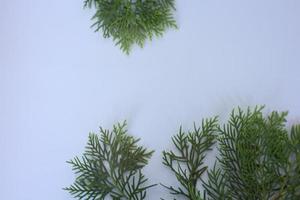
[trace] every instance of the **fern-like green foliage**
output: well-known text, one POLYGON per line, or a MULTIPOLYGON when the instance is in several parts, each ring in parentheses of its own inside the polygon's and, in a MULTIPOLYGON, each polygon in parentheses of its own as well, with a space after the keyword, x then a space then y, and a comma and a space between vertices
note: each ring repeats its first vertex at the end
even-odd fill
POLYGON ((85 0, 84 6, 90 8, 95 8, 96 12, 91 20, 95 21, 92 27, 95 27, 95 31, 102 30, 105 38, 111 37, 120 48, 128 55, 133 45, 136 44, 143 47, 147 39, 151 39, 155 36, 162 36, 166 29, 171 28, 176 28, 176 22, 173 17, 174 4, 174 0, 85 0))
POLYGON ((155 185, 147 185, 146 183, 148 179, 142 174, 142 169, 147 163, 153 152, 137 144, 139 140, 132 137, 127 134, 126 126, 126 122, 112 126, 113 130, 111 131, 100 128, 100 135, 92 133, 89 136, 85 152, 81 158, 76 157, 72 160, 68 161, 77 175, 75 182, 70 187, 64 188, 68 191, 76 198, 90 200, 92 199, 103 200, 109 197, 114 200, 141 200, 146 198, 147 189, 155 185))
POLYGON ((178 187, 162 185, 166 188, 174 195, 181 199, 201 200, 202 198, 199 191, 197 189, 197 184, 204 172, 206 171, 207 167, 204 163, 204 160, 207 153, 211 149, 215 142, 216 137, 218 128, 217 118, 213 118, 211 119, 203 120, 201 128, 194 126, 194 130, 187 133, 183 132, 181 128, 176 136, 172 138, 173 143, 177 151, 163 151, 163 163, 166 167, 172 171, 181 186, 178 187))
POLYGON ((188 133, 184 133, 181 128, 178 134, 172 138, 176 151, 163 151, 163 164, 172 171, 179 183, 178 187, 164 185, 176 198, 194 200, 300 200, 300 125, 294 125, 289 131, 286 126, 286 120, 287 112, 272 112, 268 115, 263 115, 263 107, 257 107, 253 109, 249 108, 245 111, 239 108, 232 111, 228 123, 222 126, 218 124, 216 118, 203 121, 201 128, 196 128, 188 133), (216 139, 219 155, 213 168, 206 171, 207 167, 204 162, 207 151, 212 149, 216 139), (202 180, 203 192, 197 186, 198 180, 202 180), (207 181, 201 178, 203 174, 207 174, 207 181))
POLYGON ((263 115, 263 107, 256 107, 256 109, 244 111, 240 108, 232 112, 228 123, 219 128, 219 150, 220 154, 218 160, 213 169, 209 170, 208 175, 208 181, 203 183, 208 200, 268 200, 300 200, 300 126, 296 125, 292 127, 291 131, 288 131, 285 125, 287 112, 273 112, 266 116, 263 115))

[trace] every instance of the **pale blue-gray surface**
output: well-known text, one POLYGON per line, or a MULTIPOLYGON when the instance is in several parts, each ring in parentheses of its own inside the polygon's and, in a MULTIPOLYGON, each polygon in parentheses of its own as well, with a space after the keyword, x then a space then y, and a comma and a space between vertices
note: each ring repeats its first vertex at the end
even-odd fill
MULTIPOLYGON (((128 119, 130 133, 142 138, 142 144, 157 151, 145 171, 153 182, 174 182, 169 173, 160 163, 162 149, 171 147, 170 136, 176 133, 180 124, 186 129, 191 128, 193 121, 199 122, 202 118, 218 114, 223 121, 234 106, 252 106, 258 104, 266 104, 268 109, 290 110, 289 123, 300 121, 300 1, 296 0, 219 0, 177 1, 176 19, 179 25, 179 31, 168 31, 163 37, 147 44, 143 50, 135 48, 130 56, 126 56, 109 40, 90 30, 92 11, 82 9, 83 1, 59 0, 44 1, 40 0, 1 0, 0 13, 0 187, 0 199, 11 200, 63 200, 71 199, 70 195, 61 189, 71 183, 74 177, 70 167, 65 161, 82 152, 87 139, 88 131, 97 131, 100 125, 109 128, 115 121, 128 119)), ((166 191, 157 187, 150 192, 149 199, 158 199, 166 191)), ((213 163, 213 158, 207 162, 213 163)))

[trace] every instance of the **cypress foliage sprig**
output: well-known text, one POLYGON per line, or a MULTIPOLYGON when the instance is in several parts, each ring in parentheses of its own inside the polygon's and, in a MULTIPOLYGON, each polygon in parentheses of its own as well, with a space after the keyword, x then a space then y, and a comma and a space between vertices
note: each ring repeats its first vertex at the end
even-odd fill
POLYGON ((183 132, 181 127, 178 134, 172 138, 173 143, 177 151, 163 151, 163 164, 169 169, 170 169, 175 176, 180 186, 177 188, 173 186, 168 186, 161 184, 170 191, 170 193, 181 198, 195 200, 201 200, 202 198, 200 193, 197 188, 197 184, 201 177, 204 173, 208 167, 204 163, 205 155, 206 157, 207 152, 211 150, 215 142, 217 132, 217 118, 213 118, 211 119, 203 120, 201 128, 194 125, 194 130, 187 133, 183 132))
POLYGON ((208 181, 203 183, 208 200, 225 200, 229 199, 238 200, 295 200, 300 199, 300 133, 300 129, 299 125, 293 126, 290 132, 285 127, 287 112, 273 112, 266 116, 263 113, 263 107, 256 107, 256 109, 244 111, 239 108, 232 112, 228 123, 219 129, 220 135, 218 139, 220 155, 214 168, 208 172, 208 181))
MULTIPOLYGON (((171 139, 175 150, 163 151, 163 164, 175 177, 178 182, 178 186, 161 184, 175 199, 200 200, 300 200, 300 124, 293 125, 290 130, 286 126, 287 112, 280 112, 274 111, 266 116, 263 111, 264 107, 256 107, 252 109, 243 110, 240 108, 233 110, 227 123, 220 127, 217 118, 203 120, 200 127, 195 126, 192 131, 185 132, 180 128, 178 134, 171 139), (204 162, 207 154, 215 145, 218 149, 219 153, 213 168, 209 169, 204 162), (202 177, 207 174, 207 181, 202 177), (202 191, 199 183, 204 187, 202 191)), ((112 131, 100 128, 100 135, 91 133, 84 153, 81 158, 76 157, 68 162, 72 165, 73 169, 77 176, 75 181, 71 186, 66 188, 76 199, 96 199, 103 200, 108 198, 115 200, 145 200, 149 188, 155 186, 147 184, 148 179, 143 175, 142 170, 147 163, 153 152, 137 144, 139 140, 127 135, 126 122, 114 125, 112 131)))
POLYGON ((95 32, 102 30, 104 38, 112 38, 115 42, 115 44, 120 46, 121 50, 127 54, 129 54, 132 46, 136 44, 141 47, 143 47, 146 40, 151 40, 155 36, 162 36, 165 31, 169 28, 177 28, 175 19, 173 17, 173 12, 175 8, 174 0, 84 0, 84 7, 91 8, 95 8, 96 12, 92 18, 95 23, 91 26, 95 28, 95 32))
POLYGON ((100 135, 92 133, 89 136, 87 146, 82 158, 77 157, 67 162, 69 163, 77 176, 75 182, 69 187, 64 189, 68 191, 76 198, 90 200, 96 199, 103 200, 107 197, 110 197, 115 200, 141 200, 146 198, 147 189, 154 186, 147 184, 148 179, 142 174, 142 169, 147 163, 153 152, 137 144, 139 140, 127 134, 126 125, 126 121, 122 124, 113 125, 113 130, 111 131, 100 128, 100 135))

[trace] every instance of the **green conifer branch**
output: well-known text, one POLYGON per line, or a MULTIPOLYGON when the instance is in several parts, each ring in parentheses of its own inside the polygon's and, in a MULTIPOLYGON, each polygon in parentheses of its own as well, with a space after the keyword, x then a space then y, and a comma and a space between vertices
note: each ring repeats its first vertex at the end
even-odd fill
POLYGON ((197 189, 197 183, 208 167, 204 164, 204 159, 208 151, 211 150, 215 142, 216 137, 217 125, 217 118, 213 118, 211 119, 203 120, 201 128, 194 126, 194 130, 187 133, 183 132, 181 127, 178 134, 172 138, 173 143, 176 149, 176 152, 172 151, 163 151, 163 164, 171 170, 175 176, 180 185, 178 188, 171 186, 162 185, 169 190, 172 195, 178 196, 182 198, 196 200, 201 200, 200 192, 197 189))
POLYGON ((218 160, 213 169, 208 172, 208 182, 203 182, 203 186, 207 195, 207 199, 220 200, 230 199, 239 200, 279 200, 284 199, 293 200, 300 199, 300 182, 299 159, 300 145, 300 132, 299 125, 293 126, 290 132, 285 127, 287 112, 280 113, 275 111, 265 117, 263 111, 263 107, 256 107, 255 109, 244 111, 239 108, 233 111, 230 117, 229 122, 219 129, 220 135, 218 140, 220 154, 218 160))
POLYGON ((126 125, 126 121, 122 124, 113 125, 113 130, 111 131, 100 128, 100 135, 90 133, 86 149, 82 157, 83 158, 76 157, 68 162, 77 176, 75 182, 69 187, 64 189, 68 191, 76 198, 89 200, 92 199, 104 199, 108 196, 115 200, 140 200, 145 199, 147 193, 147 189, 153 186, 145 183, 149 180, 142 174, 142 169, 147 163, 153 152, 137 144, 139 140, 127 134, 126 125))
POLYGON ((165 31, 169 28, 177 28, 175 19, 173 17, 173 10, 175 9, 174 0, 84 0, 84 7, 91 8, 95 8, 96 12, 92 18, 95 23, 91 26, 95 28, 95 32, 102 30, 104 38, 112 38, 115 42, 115 44, 120 46, 121 50, 128 55, 133 45, 137 44, 138 46, 143 47, 147 39, 151 41, 154 36, 162 36, 165 31))
MULTIPOLYGON (((286 128, 286 122, 287 112, 280 112, 274 111, 267 115, 263 114, 263 107, 256 107, 252 109, 249 108, 245 111, 240 108, 233 110, 227 123, 220 126, 216 118, 204 120, 199 128, 194 125, 194 129, 186 133, 180 128, 178 133, 172 139, 175 151, 163 151, 163 164, 175 175, 179 186, 169 186, 162 184, 175 198, 195 200, 300 200, 300 125, 293 125, 290 130, 286 128), (204 162, 207 152, 211 150, 216 142, 220 152, 213 168, 208 170, 204 162), (197 186, 199 179, 202 183, 203 193, 197 186), (207 171, 207 182, 202 178, 207 171)), ((69 161, 77 177, 73 185, 66 188, 73 196, 79 199, 105 199, 110 198, 116 200, 141 200, 146 198, 147 190, 155 185, 147 185, 148 179, 143 175, 142 170, 147 163, 153 152, 136 144, 140 141, 127 134, 126 122, 115 125, 111 131, 100 128, 100 135, 90 133, 85 152, 81 158, 77 157, 69 161)))
POLYGON ((207 175, 208 173, 208 179, 206 182, 202 180, 204 190, 205 194, 205 200, 230 200, 232 199, 230 194, 226 187, 226 177, 222 173, 221 169, 217 168, 216 163, 213 168, 213 169, 208 170, 207 175))

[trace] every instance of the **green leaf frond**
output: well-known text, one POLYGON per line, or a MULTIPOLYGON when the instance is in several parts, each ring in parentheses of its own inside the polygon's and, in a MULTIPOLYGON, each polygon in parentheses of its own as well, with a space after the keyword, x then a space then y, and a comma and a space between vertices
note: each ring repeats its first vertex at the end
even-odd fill
POLYGON ((290 149, 291 153, 289 166, 288 181, 286 181, 286 188, 287 192, 286 194, 287 198, 295 200, 300 198, 300 124, 292 126, 291 130, 290 139, 290 149))
POLYGON ((213 168, 213 169, 208 170, 208 181, 206 182, 202 180, 204 190, 207 197, 204 199, 209 200, 230 200, 232 199, 226 187, 226 178, 220 168, 217 168, 216 163, 215 164, 213 168))
POLYGON ((141 47, 143 47, 146 40, 151 40, 155 36, 162 36, 165 31, 169 28, 177 28, 176 22, 173 16, 173 12, 175 9, 174 0, 85 0, 84 6, 88 8, 95 8, 96 12, 92 18, 94 22, 93 26, 96 32, 101 30, 105 38, 111 38, 115 41, 115 45, 119 45, 121 50, 127 54, 129 54, 132 46, 136 44, 141 47))
POLYGON ((68 191, 76 198, 89 200, 92 199, 97 199, 102 200, 109 196, 113 199, 118 200, 140 200, 145 199, 147 193, 147 189, 155 185, 148 185, 145 183, 149 180, 142 174, 142 169, 148 162, 153 152, 137 144, 139 140, 127 134, 126 126, 126 122, 120 124, 114 125, 112 131, 107 130, 100 127, 100 134, 89 133, 89 137, 85 152, 81 158, 76 157, 68 162, 77 176, 75 182, 69 187, 64 189, 68 191))
POLYGON ((187 133, 183 132, 181 126, 178 134, 172 138, 173 143, 175 147, 176 151, 163 151, 163 163, 166 167, 172 171, 180 185, 179 187, 168 186, 161 184, 170 191, 170 193, 176 196, 180 196, 182 198, 194 200, 201 200, 200 192, 197 189, 197 183, 202 175, 208 167, 204 165, 204 160, 207 152, 212 149, 213 144, 214 145, 216 137, 216 133, 218 129, 217 124, 217 118, 213 118, 211 119, 203 120, 201 128, 194 125, 194 130, 187 133))
POLYGON ((299 126, 293 126, 290 132, 285 127, 287 112, 272 112, 268 115, 263 115, 263 107, 257 107, 251 110, 249 107, 245 112, 240 108, 232 111, 229 122, 219 129, 220 135, 218 139, 219 145, 219 155, 217 163, 213 169, 208 172, 208 181, 202 184, 209 199, 221 200, 225 199, 244 200, 275 200, 283 199, 294 200, 299 199, 300 195, 299 147, 300 137, 300 130, 299 126))

